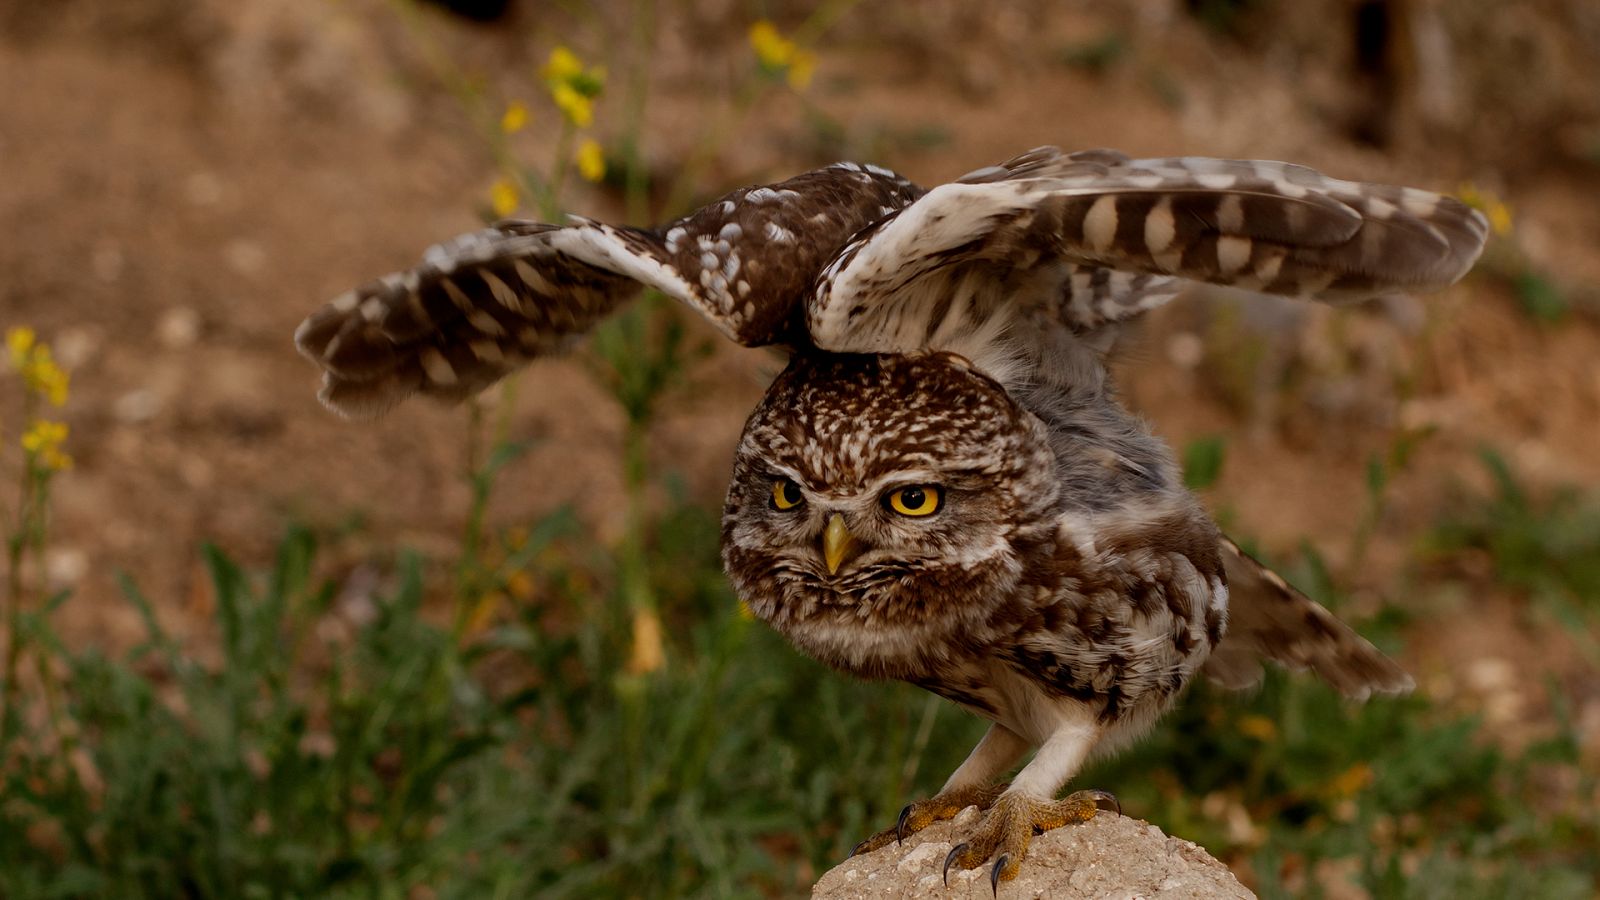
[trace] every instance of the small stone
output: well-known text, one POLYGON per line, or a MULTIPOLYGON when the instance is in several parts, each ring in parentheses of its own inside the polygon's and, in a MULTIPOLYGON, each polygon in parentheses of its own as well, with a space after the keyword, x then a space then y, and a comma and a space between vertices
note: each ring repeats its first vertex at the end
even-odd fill
POLYGON ((90 268, 98 279, 108 284, 118 281, 124 269, 125 259, 121 248, 114 242, 107 240, 97 242, 90 252, 90 268))
POLYGON ((178 470, 180 477, 188 488, 202 490, 210 488, 214 482, 214 467, 210 461, 202 457, 191 455, 185 455, 178 464, 178 470))
POLYGON ((80 327, 66 327, 56 336, 53 343, 57 358, 61 365, 70 371, 81 367, 96 355, 102 342, 101 334, 97 331, 80 327))
POLYGON ((951 848, 951 844, 929 842, 924 843, 905 855, 897 865, 897 869, 903 872, 929 865, 936 860, 942 860, 951 848))
POLYGON ((164 312, 157 326, 157 338, 167 349, 182 349, 193 345, 199 338, 201 327, 200 315, 194 310, 186 307, 173 307, 164 312))
POLYGON ((1167 341, 1166 349, 1168 358, 1175 365, 1184 369, 1193 369, 1203 361, 1205 348, 1202 339, 1194 333, 1185 331, 1173 334, 1167 341))
POLYGON ((77 585, 88 571, 88 557, 83 550, 73 547, 52 547, 46 555, 46 573, 53 589, 60 589, 77 585))
POLYGON ((224 249, 224 256, 231 267, 238 273, 244 275, 253 275, 262 271, 267 261, 267 254, 259 242, 241 238, 229 242, 224 249))
POLYGON ((136 389, 120 396, 113 402, 112 409, 113 416, 123 423, 134 424, 149 421, 159 413, 163 405, 161 398, 153 391, 146 389, 136 389))
POLYGON ((214 173, 202 171, 191 173, 184 182, 184 195, 190 204, 201 207, 212 206, 219 202, 222 196, 222 182, 214 173))

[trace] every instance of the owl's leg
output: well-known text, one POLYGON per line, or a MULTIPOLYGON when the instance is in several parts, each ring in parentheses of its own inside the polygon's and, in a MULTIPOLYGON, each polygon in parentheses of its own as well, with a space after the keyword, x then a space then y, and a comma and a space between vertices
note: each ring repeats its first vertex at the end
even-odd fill
POLYGON ((1009 769, 1028 750, 1027 740, 995 722, 967 758, 949 778, 939 793, 933 797, 911 803, 903 809, 895 826, 869 837, 854 848, 852 855, 871 852, 920 831, 934 822, 950 819, 970 805, 987 810, 1008 786, 1004 783, 994 784, 993 780, 1009 769))
POLYGON ((1097 813, 1100 801, 1116 802, 1108 792, 1092 790, 1079 791, 1060 801, 1052 799, 1061 786, 1079 770, 1100 736, 1101 728, 1091 721, 1078 720, 1062 724, 990 807, 967 840, 954 846, 945 859, 944 872, 947 879, 950 868, 972 869, 993 857, 995 862, 990 874, 991 886, 1016 877, 1035 830, 1043 832, 1071 823, 1087 821, 1097 813))

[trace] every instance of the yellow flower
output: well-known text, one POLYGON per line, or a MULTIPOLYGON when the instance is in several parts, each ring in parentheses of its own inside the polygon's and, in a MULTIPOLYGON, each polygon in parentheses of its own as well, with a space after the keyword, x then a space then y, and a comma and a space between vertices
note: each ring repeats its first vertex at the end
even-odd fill
POLYGON ((20 374, 27 390, 43 397, 54 406, 61 406, 68 397, 69 375, 54 361, 50 346, 38 341, 32 329, 25 327, 14 327, 7 330, 6 339, 12 368, 20 374))
POLYGON ((23 448, 30 453, 37 453, 47 447, 60 445, 68 435, 68 426, 64 423, 40 419, 33 422, 21 440, 23 448))
POLYGON ((41 344, 35 347, 31 363, 23 372, 25 380, 30 388, 47 399, 50 404, 58 407, 63 405, 68 395, 69 375, 54 362, 48 345, 41 344))
POLYGON ((606 164, 602 148, 595 139, 585 139, 579 144, 574 157, 580 176, 589 182, 598 182, 604 177, 606 170, 606 164))
POLYGON ((629 660, 626 667, 628 673, 638 675, 646 674, 660 670, 665 663, 664 645, 659 617, 654 610, 640 608, 633 611, 633 641, 629 660))
POLYGON ((1260 715, 1247 715, 1239 719, 1237 725, 1239 732, 1263 742, 1269 742, 1275 739, 1277 735, 1277 729, 1272 720, 1260 715))
POLYGON ((791 88, 797 91, 803 91, 809 86, 815 70, 816 58, 812 52, 804 50, 797 50, 794 55, 787 74, 786 79, 791 88))
POLYGON ((536 586, 534 581, 527 572, 519 569, 509 574, 506 579, 506 588, 509 595, 520 601, 528 601, 536 595, 536 586))
POLYGON ((566 82, 583 73, 583 66, 581 60, 568 48, 564 46, 557 46, 551 51, 546 64, 541 70, 542 77, 551 82, 566 82))
POLYGON ((1475 184, 1469 182, 1461 185, 1458 191, 1459 200, 1484 213, 1494 234, 1503 237, 1511 232, 1513 225, 1513 217, 1509 206, 1491 191, 1481 189, 1475 184))
POLYGON ((487 593, 483 596, 472 606, 462 627, 462 633, 466 638, 475 636, 485 629, 492 621, 495 615, 506 599, 504 594, 496 591, 487 593))
POLYGON ((1342 798, 1351 796, 1372 783, 1374 779, 1374 773, 1370 766, 1363 762, 1358 762, 1332 780, 1328 786, 1329 793, 1338 798, 1342 798))
POLYGON ((529 117, 527 108, 520 102, 513 102, 508 105, 501 118, 500 126, 503 133, 508 134, 514 134, 520 131, 526 126, 529 117))
POLYGON ((762 68, 770 73, 784 75, 789 86, 797 91, 804 90, 810 83, 815 70, 816 60, 815 54, 808 50, 802 49, 792 40, 784 36, 770 20, 763 19, 752 24, 748 33, 749 41, 762 68))
POLYGON ((580 127, 586 127, 593 119, 592 99, 600 95, 603 89, 606 75, 605 68, 598 66, 585 68, 581 60, 565 46, 557 46, 551 53, 548 61, 541 71, 553 100, 568 121, 580 127))
POLYGON ((519 200, 519 194, 515 184, 504 178, 498 180, 491 186, 490 193, 491 206, 496 215, 503 218, 508 216, 518 208, 519 200))
POLYGON ((20 372, 26 364, 36 340, 35 331, 25 326, 17 326, 8 329, 6 333, 6 343, 10 353, 11 366, 20 372))
POLYGON ((1512 226, 1512 216, 1508 205, 1497 200, 1488 210, 1487 214, 1491 227, 1495 234, 1503 237, 1510 233, 1512 226))
POLYGON ((518 525, 510 527, 505 534, 505 541, 509 550, 519 550, 528 543, 529 535, 529 531, 527 527, 518 525))
POLYGON ((551 95, 556 105, 570 122, 579 127, 586 127, 593 122, 593 114, 592 101, 568 82, 559 82, 551 85, 551 95))
POLYGON ((68 436, 68 426, 64 423, 40 419, 33 422, 21 438, 21 445, 26 452, 48 470, 58 471, 70 468, 72 464, 72 459, 59 449, 68 436))
POLYGON ((796 50, 794 43, 781 35, 775 24, 768 20, 762 19, 751 25, 748 33, 749 41, 763 67, 775 70, 788 66, 792 60, 796 50))

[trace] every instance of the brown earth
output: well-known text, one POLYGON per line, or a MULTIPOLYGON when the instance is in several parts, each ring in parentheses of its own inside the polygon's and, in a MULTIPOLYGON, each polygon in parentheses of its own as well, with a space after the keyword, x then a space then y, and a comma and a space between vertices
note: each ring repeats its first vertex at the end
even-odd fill
MULTIPOLYGON (((353 426, 324 413, 314 398, 316 376, 290 345, 295 325, 328 296, 415 259, 424 246, 476 226, 496 168, 488 129, 444 83, 453 72, 492 122, 508 99, 527 100, 535 122, 508 145, 520 159, 548 159, 556 120, 536 72, 551 46, 564 42, 612 69, 594 132, 614 141, 625 118, 620 87, 636 66, 650 86, 641 134, 654 173, 695 172, 700 196, 844 157, 876 161, 932 184, 1039 144, 1116 147, 1135 154, 1289 158, 1338 175, 1451 190, 1468 181, 1509 200, 1516 226, 1478 273, 1444 295, 1341 311, 1245 297, 1180 302, 1151 316, 1120 369, 1130 399, 1176 447, 1211 433, 1228 437, 1228 465, 1207 498, 1239 532, 1282 554, 1308 539, 1361 588, 1369 606, 1397 592, 1416 542, 1464 486, 1484 483, 1476 449, 1497 447, 1533 488, 1600 485, 1600 329, 1592 313, 1600 274, 1600 52, 1594 15, 1580 2, 1529 3, 1512 28, 1493 4, 1393 3, 1405 37, 1371 64, 1353 65, 1347 3, 1285 4, 1210 30, 1173 4, 1008 3, 845 4, 818 44, 819 74, 802 97, 774 86, 737 117, 734 98, 752 65, 743 30, 757 12, 736 1, 662 5, 652 29, 639 4, 604 3, 584 9, 529 4, 505 25, 476 27, 398 1, 66 1, 0 8, 0 325, 33 325, 74 371, 67 419, 77 468, 59 480, 49 579, 76 592, 61 621, 73 641, 129 642, 138 620, 116 597, 115 574, 131 573, 179 635, 197 635, 207 602, 194 548, 208 539, 259 565, 288 522, 363 523, 339 550, 352 558, 406 546, 448 558, 465 518, 463 413, 413 402, 377 424, 353 426), (1352 559, 1369 457, 1421 429, 1431 431, 1392 488, 1365 560, 1352 559), (1522 254, 1564 290, 1579 310, 1551 326, 1524 314, 1502 274, 1520 271, 1522 254)), ((494 496, 494 520, 519 523, 568 503, 604 538, 620 531, 619 415, 579 356, 541 363, 520 382, 511 433, 539 440, 494 496)), ((1434 614, 1410 653, 1424 684, 1456 684, 1472 666, 1555 667, 1573 684, 1581 716, 1600 735, 1600 691, 1562 640, 1533 630, 1514 598, 1488 589, 1469 603, 1397 598, 1434 614)), ((735 436, 776 365, 772 355, 718 346, 664 411, 652 451, 659 466, 680 472, 699 503, 718 504, 735 436)), ((598 188, 569 194, 570 209, 617 218, 618 197, 598 188)), ((1529 691, 1519 709, 1537 709, 1538 678, 1483 680, 1497 691, 1529 691)), ((19 406, 0 381, 0 439, 14 441, 19 406)), ((776 4, 785 29, 806 18, 799 4, 776 4)))

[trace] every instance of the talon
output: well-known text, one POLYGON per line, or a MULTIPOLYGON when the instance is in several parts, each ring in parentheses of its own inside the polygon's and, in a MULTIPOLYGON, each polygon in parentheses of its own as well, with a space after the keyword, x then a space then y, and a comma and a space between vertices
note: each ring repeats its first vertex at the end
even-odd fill
POLYGON ((966 842, 956 845, 950 850, 945 859, 943 866, 943 877, 945 886, 948 887, 948 871, 958 856, 966 851, 969 846, 966 842))
POLYGON ((908 804, 903 809, 899 815, 895 829, 897 844, 902 844, 906 835, 906 826, 913 809, 912 805, 908 804))
POLYGON ((863 852, 867 845, 871 843, 872 838, 867 838, 855 845, 850 854, 851 857, 859 855, 863 852))
POLYGON ((1010 860, 1009 854, 1002 854, 996 861, 991 870, 990 877, 991 887, 993 896, 998 897, 998 884, 1001 879, 1001 872, 1010 860))
POLYGON ((1105 808, 1101 803, 1111 803, 1110 808, 1120 816, 1122 812, 1120 802, 1115 795, 1107 791, 1098 789, 1089 789, 1078 793, 1096 800, 1096 807, 1105 808))

